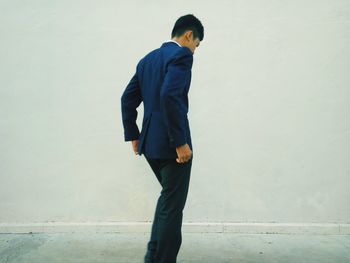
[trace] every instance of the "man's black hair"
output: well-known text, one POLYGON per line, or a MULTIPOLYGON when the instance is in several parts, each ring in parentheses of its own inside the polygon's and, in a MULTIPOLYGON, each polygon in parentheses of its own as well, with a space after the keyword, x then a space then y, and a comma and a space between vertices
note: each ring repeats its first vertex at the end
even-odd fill
POLYGON ((188 30, 192 30, 193 32, 193 39, 197 38, 201 41, 203 40, 204 36, 204 29, 202 24, 198 18, 197 18, 192 14, 187 14, 189 15, 180 16, 182 17, 178 18, 173 28, 171 35, 172 38, 180 36, 188 30))

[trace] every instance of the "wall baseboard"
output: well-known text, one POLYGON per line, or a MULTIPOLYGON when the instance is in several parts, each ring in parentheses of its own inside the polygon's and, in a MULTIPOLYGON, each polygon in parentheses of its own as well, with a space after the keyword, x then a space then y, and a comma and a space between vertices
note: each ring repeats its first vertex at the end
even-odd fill
MULTIPOLYGON (((324 235, 331 234, 350 235, 350 224, 334 223, 239 223, 217 222, 183 222, 183 226, 182 229, 183 233, 234 233, 257 234, 322 234, 324 235)), ((12 223, 0 223, 0 233, 57 233, 80 232, 108 232, 131 233, 150 233, 152 221, 148 221, 146 222, 58 222, 12 223)))

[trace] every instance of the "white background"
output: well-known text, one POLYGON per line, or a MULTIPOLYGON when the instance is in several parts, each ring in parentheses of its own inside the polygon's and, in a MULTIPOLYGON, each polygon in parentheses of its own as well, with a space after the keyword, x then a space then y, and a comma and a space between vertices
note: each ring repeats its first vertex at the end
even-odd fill
MULTIPOLYGON (((130 142, 124 142, 120 108, 120 97, 132 75, 140 58, 169 39, 172 28, 177 18, 190 12, 202 20, 205 30, 204 39, 194 55, 191 86, 189 94, 190 103, 189 115, 194 153, 189 193, 184 213, 184 222, 327 222, 350 223, 350 76, 350 2, 345 0, 297 1, 266 0, 244 1, 62 1, 1 1, 0 2, 0 73, 0 222, 91 221, 151 221, 161 188, 144 157, 133 154, 130 142)), ((142 122, 143 108, 140 104, 138 124, 142 122)))

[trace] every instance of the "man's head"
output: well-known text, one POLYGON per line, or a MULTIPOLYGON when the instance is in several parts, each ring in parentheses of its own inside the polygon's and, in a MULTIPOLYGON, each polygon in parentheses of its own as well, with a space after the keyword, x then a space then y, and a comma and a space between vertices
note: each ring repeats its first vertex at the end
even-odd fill
POLYGON ((204 37, 204 30, 203 26, 200 21, 194 15, 190 14, 187 15, 181 16, 176 22, 173 28, 171 35, 172 39, 178 42, 180 45, 185 46, 191 49, 191 50, 193 54, 195 50, 199 45, 201 40, 202 41, 204 37))

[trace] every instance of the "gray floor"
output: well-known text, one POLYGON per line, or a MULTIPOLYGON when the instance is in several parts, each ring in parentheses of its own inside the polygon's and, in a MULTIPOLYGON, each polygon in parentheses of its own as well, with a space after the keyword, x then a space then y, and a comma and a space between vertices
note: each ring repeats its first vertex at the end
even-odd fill
MULTIPOLYGON (((321 263, 325 262, 334 263, 350 263, 350 235, 298 235, 276 234, 245 234, 211 233, 184 233, 182 244, 178 257, 178 263, 247 263, 278 263, 288 262, 301 263, 321 263)), ((39 234, 0 234, 0 262, 15 263, 49 263, 61 262, 108 263, 143 263, 143 257, 149 233, 62 233, 39 234)))

